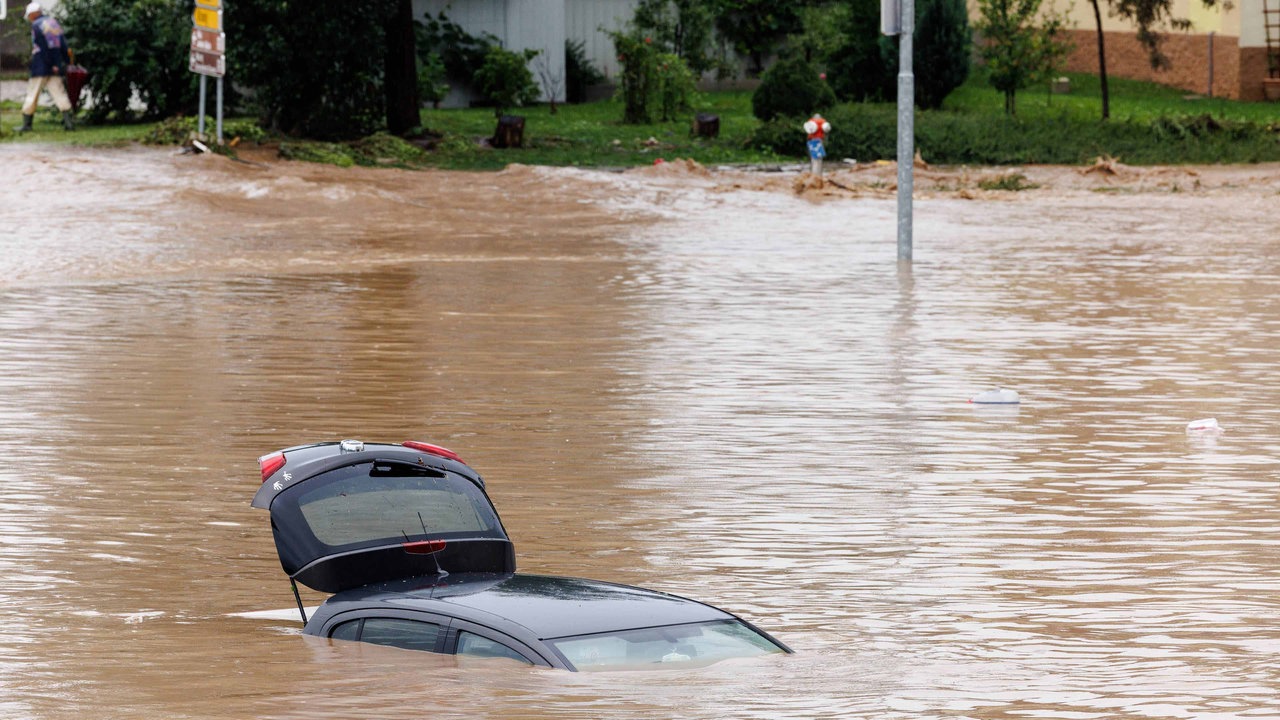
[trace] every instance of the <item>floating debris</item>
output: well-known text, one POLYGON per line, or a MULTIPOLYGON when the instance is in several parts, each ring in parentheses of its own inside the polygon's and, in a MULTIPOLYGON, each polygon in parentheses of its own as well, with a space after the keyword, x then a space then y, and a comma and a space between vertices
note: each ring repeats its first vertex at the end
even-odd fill
POLYGON ((1208 418, 1193 421, 1187 424, 1186 429, 1187 433, 1219 433, 1224 432, 1216 418, 1208 418))
POLYGON ((1020 403, 1020 398, 1018 393, 1014 390, 1001 388, 997 388, 984 391, 969 399, 969 403, 980 404, 1016 404, 1020 403))

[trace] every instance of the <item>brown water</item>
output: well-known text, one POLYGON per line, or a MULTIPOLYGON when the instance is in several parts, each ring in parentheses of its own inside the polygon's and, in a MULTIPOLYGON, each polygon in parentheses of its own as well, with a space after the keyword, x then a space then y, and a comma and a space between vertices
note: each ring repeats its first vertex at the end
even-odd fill
POLYGON ((368 718, 429 716, 527 718, 1251 718, 1280 716, 1280 517, 1277 510, 1280 199, 1271 188, 1199 193, 1028 193, 1011 200, 918 200, 914 267, 896 265, 892 199, 806 201, 783 193, 732 191, 698 178, 518 169, 487 175, 351 170, 285 163, 264 167, 143 150, 93 151, 0 145, 0 704, 1 718, 368 718), (455 449, 481 472, 516 544, 521 569, 647 585, 717 603, 777 633, 798 655, 722 664, 694 673, 570 674, 302 638, 292 615, 243 617, 293 604, 263 513, 249 509, 259 455, 290 444, 341 438, 429 440, 455 449), (1020 391, 1020 407, 974 407, 965 399, 995 385, 1020 391), (1222 435, 1188 435, 1187 421, 1218 417, 1222 435))

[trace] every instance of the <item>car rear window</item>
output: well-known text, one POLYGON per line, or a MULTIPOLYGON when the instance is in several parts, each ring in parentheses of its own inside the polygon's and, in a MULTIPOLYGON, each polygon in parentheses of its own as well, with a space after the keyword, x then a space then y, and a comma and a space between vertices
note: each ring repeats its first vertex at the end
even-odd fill
POLYGON ((579 671, 670 668, 672 663, 704 665, 724 659, 784 652, 782 648, 747 625, 737 620, 707 622, 676 625, 563 638, 549 641, 579 671))
POLYGON ((348 546, 378 539, 429 535, 435 537, 455 535, 499 537, 500 525, 483 493, 471 483, 463 478, 390 464, 382 466, 367 463, 333 471, 307 482, 305 491, 296 497, 297 509, 317 540, 330 547, 348 546))

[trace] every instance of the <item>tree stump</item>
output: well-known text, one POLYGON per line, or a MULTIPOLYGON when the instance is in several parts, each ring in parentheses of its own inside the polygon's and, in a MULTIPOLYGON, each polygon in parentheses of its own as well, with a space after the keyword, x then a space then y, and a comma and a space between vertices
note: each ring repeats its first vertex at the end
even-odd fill
POLYGON ((704 113, 700 113, 695 116, 692 129, 695 136, 710 138, 714 138, 718 136, 720 125, 720 120, 718 115, 704 113))
POLYGON ((494 148, 517 148, 522 147, 525 120, 523 116, 504 115, 499 118, 491 143, 494 148))

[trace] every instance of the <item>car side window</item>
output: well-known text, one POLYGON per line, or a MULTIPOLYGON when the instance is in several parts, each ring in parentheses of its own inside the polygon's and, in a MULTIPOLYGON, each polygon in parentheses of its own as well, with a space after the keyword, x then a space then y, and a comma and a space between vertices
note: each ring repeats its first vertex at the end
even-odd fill
POLYGON ((398 618, 366 618, 358 639, 363 642, 408 649, 432 652, 436 651, 442 628, 438 624, 398 618))
POLYGON ((358 619, 345 622, 335 627, 330 634, 330 638, 334 639, 354 641, 359 639, 360 625, 362 621, 358 619))
POLYGON ((527 664, 534 664, 515 650, 497 641, 465 631, 458 631, 457 655, 465 655, 479 657, 498 657, 512 659, 527 664))

